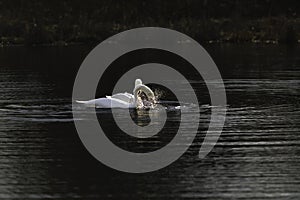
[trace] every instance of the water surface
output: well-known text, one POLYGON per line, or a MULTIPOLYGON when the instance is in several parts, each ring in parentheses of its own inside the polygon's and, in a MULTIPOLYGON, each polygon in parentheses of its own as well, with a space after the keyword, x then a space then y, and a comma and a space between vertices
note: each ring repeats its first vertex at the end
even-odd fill
MULTIPOLYGON (((300 120, 300 90, 300 48, 281 46, 210 45, 206 47, 220 69, 224 80, 228 99, 226 123, 220 139, 211 153, 201 161, 197 155, 209 121, 209 102, 203 101, 199 132, 193 144, 181 158, 166 168, 155 172, 143 174, 130 174, 118 172, 103 165, 93 158, 83 146, 75 130, 72 114, 71 98, 72 86, 76 73, 83 59, 92 48, 91 46, 60 47, 9 47, 0 49, 0 199, 98 199, 216 199, 300 199, 300 120)), ((156 140, 140 143, 135 150, 146 151, 174 136, 167 134, 156 140)), ((112 131, 112 139, 125 148, 134 148, 136 143, 128 141, 124 142, 121 136, 112 131)), ((205 94, 203 81, 194 81, 193 84, 199 93, 205 94)), ((170 133, 177 127, 170 123, 166 128, 170 133)), ((170 117, 175 122, 179 120, 175 110, 170 117)), ((86 108, 78 107, 78 112, 90 112, 86 108)), ((108 111, 98 110, 101 115, 105 117, 108 111)), ((113 129, 109 119, 105 125, 113 129)), ((189 133, 187 123, 186 128, 187 138, 189 133)))

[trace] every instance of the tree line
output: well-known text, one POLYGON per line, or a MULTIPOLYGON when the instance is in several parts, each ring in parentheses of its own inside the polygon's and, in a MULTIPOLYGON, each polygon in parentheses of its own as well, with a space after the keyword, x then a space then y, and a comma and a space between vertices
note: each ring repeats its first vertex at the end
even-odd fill
POLYGON ((146 26, 156 26, 170 28, 177 30, 189 35, 197 40, 201 42, 260 42, 275 43, 279 42, 288 43, 297 43, 300 38, 300 3, 296 0, 277 1, 273 0, 251 0, 247 1, 237 0, 147 0, 127 0, 125 1, 117 0, 5 0, 0 0, 0 45, 14 45, 18 44, 37 45, 45 44, 60 45, 65 45, 77 43, 99 42, 114 34, 127 29, 146 26))

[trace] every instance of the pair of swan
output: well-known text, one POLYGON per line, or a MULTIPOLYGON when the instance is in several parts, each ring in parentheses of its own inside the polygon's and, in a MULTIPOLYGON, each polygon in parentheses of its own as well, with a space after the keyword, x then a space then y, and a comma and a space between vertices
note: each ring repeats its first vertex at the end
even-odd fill
POLYGON ((132 94, 126 92, 124 93, 118 93, 111 96, 107 96, 102 98, 95 99, 87 101, 75 101, 86 105, 94 106, 100 108, 135 108, 139 109, 150 108, 154 106, 155 102, 155 96, 152 90, 147 86, 142 83, 141 79, 136 79, 135 82, 135 86, 132 94))

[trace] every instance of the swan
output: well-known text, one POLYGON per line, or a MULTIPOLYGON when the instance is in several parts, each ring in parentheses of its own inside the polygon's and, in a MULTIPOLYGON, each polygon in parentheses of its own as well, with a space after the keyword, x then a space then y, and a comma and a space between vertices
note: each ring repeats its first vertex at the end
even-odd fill
POLYGON ((147 86, 143 84, 141 79, 136 79, 135 82, 135 86, 133 90, 133 94, 127 93, 128 92, 122 93, 118 93, 111 95, 113 96, 108 96, 96 99, 94 99, 86 101, 75 101, 78 103, 84 104, 90 106, 95 106, 98 108, 136 108, 141 109, 153 107, 155 103, 155 96, 152 90, 147 86))

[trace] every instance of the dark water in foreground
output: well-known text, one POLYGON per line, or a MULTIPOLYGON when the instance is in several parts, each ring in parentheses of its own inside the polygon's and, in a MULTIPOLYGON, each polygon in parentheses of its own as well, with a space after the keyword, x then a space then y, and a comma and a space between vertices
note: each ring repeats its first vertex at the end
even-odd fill
MULTIPOLYGON (((203 110, 198 138, 185 154, 173 164, 161 170, 145 174, 126 174, 111 169, 101 164, 90 155, 81 143, 74 127, 71 108, 71 90, 75 75, 83 59, 91 48, 85 46, 56 48, 52 47, 26 48, 20 47, 0 48, 0 199, 7 199, 161 199, 300 199, 300 193, 300 88, 300 47, 288 48, 284 46, 251 46, 225 45, 223 46, 209 46, 207 49, 220 69, 225 83, 228 101, 228 110, 224 130, 217 144, 209 155, 200 161, 197 156, 209 117, 208 106, 203 110)), ((203 82, 197 83, 200 94, 203 82)), ((142 147, 147 148, 146 143, 142 147)))

